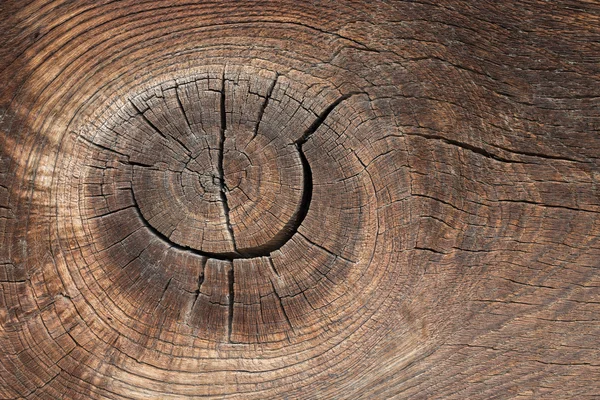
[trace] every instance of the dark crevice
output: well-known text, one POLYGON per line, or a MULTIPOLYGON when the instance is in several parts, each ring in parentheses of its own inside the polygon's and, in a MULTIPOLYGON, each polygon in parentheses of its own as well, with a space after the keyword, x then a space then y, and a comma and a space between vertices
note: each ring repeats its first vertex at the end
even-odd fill
POLYGON ((193 309, 197 301, 201 291, 201 287, 204 281, 205 277, 205 270, 207 261, 206 257, 203 261, 202 266, 202 270, 200 274, 198 275, 197 286, 196 290, 194 292, 194 300, 192 304, 192 309, 193 309))
POLYGON ((304 185, 302 199, 300 207, 298 213, 298 219, 296 224, 295 231, 297 231, 298 226, 302 223, 309 209, 310 203, 312 199, 313 183, 312 174, 312 170, 310 165, 305 155, 302 150, 302 144, 297 144, 296 146, 300 157, 303 169, 304 177, 304 185))
POLYGON ((138 208, 131 205, 129 205, 119 209, 110 210, 106 212, 89 217, 88 220, 95 220, 101 218, 126 210, 130 208, 138 208))
POLYGON ((291 218, 273 238, 268 242, 261 246, 246 250, 238 251, 245 256, 252 257, 267 256, 273 251, 279 249, 295 235, 308 213, 312 199, 313 187, 312 169, 303 151, 303 146, 311 135, 320 127, 335 108, 344 101, 357 94, 362 94, 362 92, 352 92, 340 97, 330 105, 320 114, 299 139, 293 143, 298 153, 301 162, 303 174, 303 189, 300 203, 291 218))
POLYGON ((148 222, 140 210, 135 196, 135 192, 132 190, 133 199, 135 203, 135 207, 132 207, 143 225, 154 235, 161 239, 174 249, 187 252, 204 257, 230 261, 235 258, 251 258, 249 257, 240 257, 236 254, 226 253, 216 253, 199 250, 186 246, 175 243, 171 239, 155 228, 148 222))
POLYGON ((304 220, 309 210, 313 191, 313 186, 312 171, 309 163, 301 149, 300 144, 294 145, 298 151, 302 166, 303 174, 303 187, 301 199, 296 210, 284 226, 275 234, 271 240, 260 246, 249 249, 239 250, 236 251, 245 258, 249 258, 267 256, 272 252, 280 248, 292 238, 297 232, 300 226, 304 220))
POLYGON ((129 156, 125 154, 113 149, 103 145, 96 143, 89 139, 85 137, 80 135, 78 137, 87 143, 100 149, 106 151, 113 153, 119 156, 121 156, 129 160, 129 156))
POLYGON ((563 161, 568 162, 572 162, 585 163, 588 161, 584 161, 572 158, 551 155, 534 152, 526 151, 522 151, 505 147, 495 144, 493 146, 502 150, 512 153, 525 156, 553 160, 563 161))
POLYGON ((292 217, 285 225, 281 231, 276 235, 272 241, 272 246, 278 246, 269 251, 272 251, 280 247, 295 235, 306 217, 310 208, 313 190, 313 183, 312 170, 303 150, 303 146, 307 141, 311 135, 315 133, 335 108, 344 101, 357 94, 362 94, 362 92, 351 92, 340 97, 326 108, 309 127, 299 139, 293 142, 298 152, 302 167, 303 173, 303 190, 300 204, 292 217))
POLYGON ((272 259, 270 255, 267 259, 269 264, 276 276, 278 276, 280 275, 274 264, 272 259))
POLYGON ((132 101, 130 101, 130 102, 137 112, 152 129, 163 138, 168 140, 167 136, 164 135, 162 131, 157 128, 145 115, 143 111, 132 101))
POLYGON ((414 136, 421 137, 427 139, 439 140, 450 145, 456 146, 480 155, 500 162, 509 163, 516 163, 514 164, 525 163, 522 161, 516 160, 512 160, 505 158, 501 157, 486 150, 482 148, 474 146, 470 144, 446 138, 442 136, 418 133, 404 133, 404 135, 409 136, 414 136))
POLYGON ((233 263, 230 263, 230 268, 228 271, 228 285, 229 291, 228 314, 228 340, 231 344, 232 327, 233 323, 234 299, 235 301, 234 284, 234 267, 233 263))
POLYGON ((438 250, 432 248, 419 246, 415 246, 414 249, 414 250, 418 250, 430 252, 442 255, 446 255, 447 253, 442 252, 438 250))
POLYGON ((562 205, 552 204, 547 204, 526 200, 501 199, 495 201, 497 202, 514 203, 528 204, 547 208, 551 208, 568 210, 572 211, 581 212, 594 213, 598 215, 599 211, 591 210, 583 208, 579 208, 562 205))
POLYGON ((191 130, 192 130, 190 121, 189 120, 186 112, 181 101, 179 94, 179 89, 178 85, 175 89, 175 93, 177 102, 180 109, 183 115, 187 125, 191 132, 191 130))
POLYGON ((254 129, 253 135, 250 140, 251 141, 257 136, 259 128, 265 111, 267 107, 273 91, 278 79, 280 75, 279 73, 276 73, 276 75, 266 94, 265 100, 262 105, 260 110, 259 111, 258 119, 256 125, 254 129))
POLYGON ((143 167, 146 168, 150 168, 155 166, 152 164, 148 164, 137 161, 133 161, 129 160, 127 163, 133 166, 143 167))
POLYGON ((162 292, 162 294, 158 302, 157 307, 162 301, 170 285, 173 278, 171 278, 173 277, 169 278, 162 292))
POLYGON ((327 107, 315 120, 298 140, 296 140, 295 144, 299 145, 301 150, 302 145, 306 142, 311 135, 315 133, 317 129, 321 126, 329 115, 339 104, 353 96, 367 93, 361 92, 350 92, 350 93, 343 95, 327 107))
POLYGON ((348 263, 353 264, 358 263, 335 253, 321 245, 318 244, 309 239, 304 235, 300 234, 310 245, 323 251, 336 259, 340 259, 348 263))
MULTIPOLYGON (((199 250, 172 242, 170 238, 153 227, 143 215, 132 190, 135 206, 135 210, 145 227, 155 235, 167 242, 174 248, 208 258, 231 261, 235 259, 247 259, 265 256, 270 256, 271 252, 279 249, 295 235, 306 217, 310 208, 313 191, 313 179, 311 166, 303 151, 303 146, 307 141, 318 129, 337 106, 354 95, 363 94, 363 92, 354 92, 346 94, 340 97, 325 109, 308 128, 299 139, 292 143, 298 152, 303 172, 303 186, 301 198, 298 207, 290 219, 270 241, 260 246, 241 250, 237 248, 232 225, 230 219, 230 209, 228 203, 223 163, 227 125, 225 85, 226 81, 224 71, 220 93, 220 112, 221 126, 220 130, 216 180, 219 186, 220 203, 222 204, 227 230, 230 236, 233 249, 232 252, 215 253, 199 250)), ((276 83, 277 75, 268 92, 267 99, 270 97, 276 83)), ((333 255, 350 263, 354 262, 337 255, 333 255)))
POLYGON ((220 101, 220 110, 221 124, 217 165, 218 172, 219 192, 226 222, 227 231, 229 233, 234 253, 238 254, 233 229, 230 220, 230 210, 226 193, 225 177, 223 164, 225 140, 226 140, 226 134, 227 126, 225 101, 226 103, 225 84, 225 71, 223 71, 220 101))

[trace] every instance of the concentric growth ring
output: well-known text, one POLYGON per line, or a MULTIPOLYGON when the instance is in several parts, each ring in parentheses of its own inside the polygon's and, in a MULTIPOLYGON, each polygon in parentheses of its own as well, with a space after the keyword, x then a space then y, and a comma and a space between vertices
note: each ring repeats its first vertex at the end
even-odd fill
POLYGON ((212 89, 210 80, 193 80, 175 88, 159 89, 158 93, 145 94, 133 103, 139 112, 138 121, 132 132, 132 139, 148 145, 148 152, 154 159, 133 157, 133 195, 145 221, 170 241, 215 258, 245 258, 263 255, 281 247, 292 235, 305 215, 312 185, 309 172, 303 170, 301 146, 296 143, 286 143, 274 130, 258 133, 264 110, 270 98, 276 79, 271 84, 262 103, 245 104, 247 94, 241 94, 239 87, 226 92, 226 78, 222 76, 220 90, 212 89), (228 94, 235 96, 229 103, 246 108, 244 118, 254 117, 257 121, 231 121, 235 126, 227 126, 226 102, 228 94))
POLYGON ((306 107, 294 96, 307 97, 306 89, 280 73, 248 68, 227 68, 209 67, 204 73, 169 81, 126 99, 124 106, 102 123, 93 123, 79 133, 80 143, 104 165, 84 161, 83 217, 102 259, 125 268, 138 264, 140 269, 157 268, 153 279, 163 275, 163 297, 148 300, 149 304, 161 302, 175 275, 196 275, 197 287, 188 289, 192 297, 187 310, 180 315, 180 322, 193 328, 200 337, 237 343, 270 341, 295 334, 307 315, 289 315, 284 304, 299 301, 295 297, 307 289, 318 290, 318 302, 328 303, 327 298, 347 291, 349 282, 327 275, 330 268, 357 268, 359 260, 368 260, 373 251, 374 232, 369 232, 368 213, 361 209, 373 195, 372 183, 355 184, 336 195, 328 163, 339 163, 309 140, 321 130, 323 144, 340 135, 327 126, 329 115, 358 93, 336 94, 333 102, 317 96, 313 101, 315 110, 306 107), (306 287, 300 276, 313 262, 323 276, 306 287), (262 317, 254 318, 245 306, 263 303, 266 295, 277 301, 264 309, 262 317), (302 224, 311 211, 314 226, 324 228, 317 234, 302 224), (175 268, 177 257, 171 253, 199 260, 175 268), (338 209, 331 196, 346 198, 347 209, 338 209), (327 220, 339 221, 340 216, 354 223, 342 226, 331 226, 327 220), (314 183, 319 185, 319 198, 313 203, 314 183), (313 183, 313 167, 314 163, 320 177, 313 183), (192 273, 189 266, 200 263, 200 270, 192 273), (305 145, 311 148, 312 156, 305 152, 305 145), (356 257, 356 251, 365 252, 365 256, 356 257), (148 245, 159 246, 150 253, 148 245))

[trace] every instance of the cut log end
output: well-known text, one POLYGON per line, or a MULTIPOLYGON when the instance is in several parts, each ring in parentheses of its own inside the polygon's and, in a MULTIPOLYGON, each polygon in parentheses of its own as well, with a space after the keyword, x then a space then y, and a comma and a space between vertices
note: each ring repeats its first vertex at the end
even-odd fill
POLYGON ((493 2, 336 2, 335 6, 313 2, 225 3, 158 1, 85 2, 1 1, 0 88, 0 398, 11 399, 213 399, 592 398, 598 394, 600 221, 598 113, 597 6, 585 1, 574 8, 563 1, 493 2))

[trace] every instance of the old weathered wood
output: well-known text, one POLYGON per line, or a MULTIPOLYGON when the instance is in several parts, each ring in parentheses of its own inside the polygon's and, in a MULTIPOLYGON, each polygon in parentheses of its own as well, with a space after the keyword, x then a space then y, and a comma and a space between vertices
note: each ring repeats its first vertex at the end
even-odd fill
POLYGON ((296 2, 28 1, 0 1, 0 277, 0 399, 188 399, 379 399, 596 398, 600 392, 600 16, 600 3, 593 1, 296 2))

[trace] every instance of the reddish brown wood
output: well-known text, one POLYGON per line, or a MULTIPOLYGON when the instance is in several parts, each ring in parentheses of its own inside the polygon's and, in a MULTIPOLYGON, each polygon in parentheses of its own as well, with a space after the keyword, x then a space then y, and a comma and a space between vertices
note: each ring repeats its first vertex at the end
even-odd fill
POLYGON ((0 2, 0 252, 0 399, 190 399, 381 399, 596 398, 600 392, 600 260, 600 174, 600 3, 592 1, 457 2, 299 2, 19 1, 0 2))

